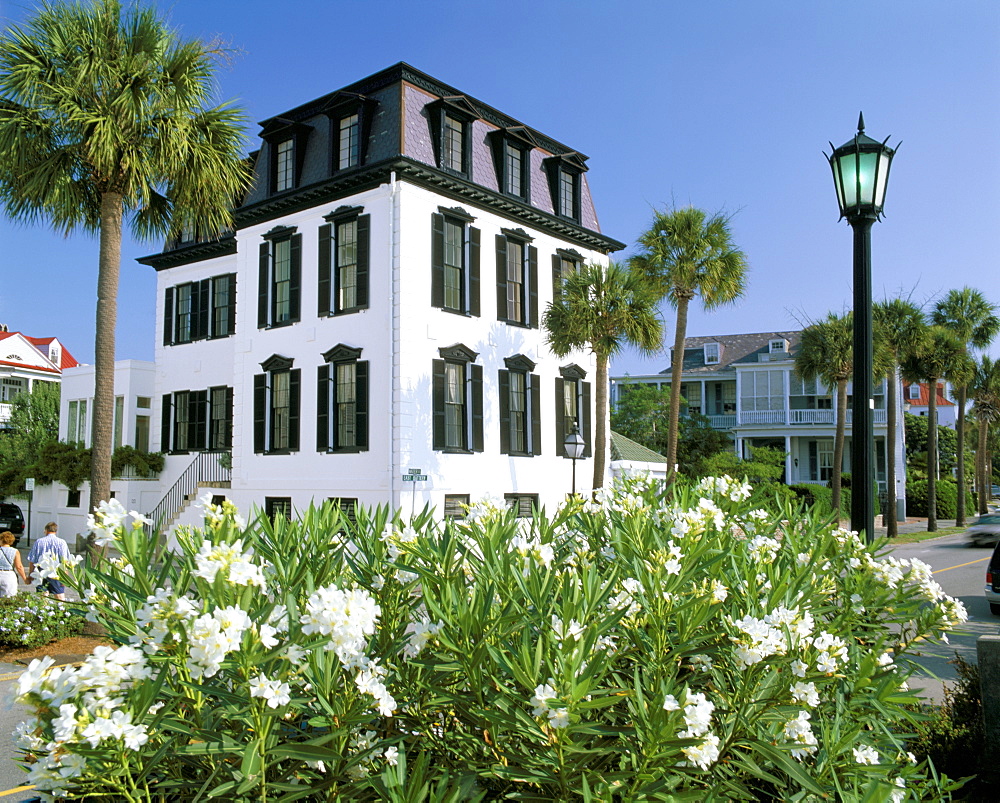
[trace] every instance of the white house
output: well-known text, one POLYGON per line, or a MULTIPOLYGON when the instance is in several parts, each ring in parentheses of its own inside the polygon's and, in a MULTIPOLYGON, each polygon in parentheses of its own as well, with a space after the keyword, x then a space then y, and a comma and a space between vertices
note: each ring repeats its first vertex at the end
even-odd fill
MULTIPOLYGON (((569 492, 572 468, 562 445, 576 419, 588 444, 577 479, 592 475, 593 359, 584 351, 559 359, 547 350, 539 321, 566 273, 624 246, 601 233, 587 180, 587 157, 452 87, 401 63, 261 123, 261 148, 252 155, 256 183, 236 211, 236 231, 211 241, 189 231, 161 253, 139 260, 157 270, 157 324, 153 448, 168 452, 165 486, 189 493, 210 482, 245 510, 255 504, 273 514, 332 498, 346 505, 387 503, 408 510, 429 504, 451 516, 468 500, 492 493, 527 513, 533 504, 553 506, 569 492)), ((155 514, 170 518, 183 503, 164 501, 155 514)))
POLYGON ((39 338, 9 331, 5 325, 0 325, 0 430, 6 428, 10 417, 12 400, 17 394, 30 392, 35 382, 60 382, 63 370, 76 366, 77 362, 56 337, 39 338))
MULTIPOLYGON (((930 389, 928 383, 904 383, 902 402, 905 411, 914 415, 927 416, 929 411, 930 389)), ((938 425, 954 429, 957 424, 957 415, 958 407, 948 394, 949 387, 947 383, 939 382, 937 386, 936 415, 938 425)))
MULTIPOLYGON (((794 356, 799 344, 800 331, 772 332, 686 338, 681 392, 687 406, 681 410, 704 414, 712 427, 730 433, 736 453, 745 458, 754 446, 775 447, 787 453, 783 479, 787 484, 828 482, 834 471, 835 391, 814 380, 801 379, 794 374, 794 356)), ((875 475, 881 491, 886 489, 886 448, 896 449, 896 478, 897 514, 905 510, 905 458, 902 407, 904 400, 900 392, 897 430, 891 437, 887 430, 885 382, 875 384, 873 427, 876 454, 875 475)), ((670 387, 670 367, 658 374, 612 377, 612 400, 617 401, 635 384, 670 387)), ((844 462, 841 471, 850 471, 851 412, 848 408, 844 462)))

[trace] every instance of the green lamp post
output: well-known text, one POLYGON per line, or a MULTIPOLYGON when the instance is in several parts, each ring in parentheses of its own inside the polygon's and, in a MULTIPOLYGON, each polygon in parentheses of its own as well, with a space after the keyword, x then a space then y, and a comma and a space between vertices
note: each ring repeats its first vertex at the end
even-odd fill
POLYGON ((873 461, 874 456, 872 374, 872 314, 870 237, 872 224, 881 218, 889 172, 895 149, 887 146, 888 138, 880 142, 865 135, 863 114, 859 116, 858 133, 849 141, 837 149, 830 143, 832 154, 827 156, 833 172, 841 219, 846 219, 854 231, 853 276, 854 289, 853 296, 853 385, 851 462, 852 484, 851 527, 870 542, 874 536, 874 510, 873 497, 875 481, 873 461))

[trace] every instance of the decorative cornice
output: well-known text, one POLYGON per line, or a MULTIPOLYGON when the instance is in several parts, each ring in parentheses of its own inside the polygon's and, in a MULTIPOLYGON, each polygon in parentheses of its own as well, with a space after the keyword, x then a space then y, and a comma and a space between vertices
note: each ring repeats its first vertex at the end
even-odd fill
POLYGON ((574 364, 568 364, 570 365, 560 367, 559 370, 560 376, 566 379, 581 380, 586 378, 587 372, 578 365, 574 364))
POLYGON ((162 253, 137 258, 136 262, 153 267, 157 271, 194 263, 218 257, 232 255, 237 253, 237 244, 235 234, 230 233, 216 240, 195 243, 178 247, 162 253))
POLYGON ((340 343, 323 353, 322 356, 325 362, 332 363, 358 360, 362 352, 362 348, 353 347, 340 343))
POLYGON ((274 354, 259 364, 265 372, 286 370, 290 369, 294 363, 294 359, 277 354, 274 354))
POLYGON ((448 359, 466 362, 473 362, 478 358, 479 354, 462 343, 456 343, 451 346, 439 348, 439 355, 444 359, 448 359))
POLYGON ((511 357, 504 358, 505 367, 511 370, 524 371, 530 372, 534 370, 536 363, 523 354, 519 353, 511 357))

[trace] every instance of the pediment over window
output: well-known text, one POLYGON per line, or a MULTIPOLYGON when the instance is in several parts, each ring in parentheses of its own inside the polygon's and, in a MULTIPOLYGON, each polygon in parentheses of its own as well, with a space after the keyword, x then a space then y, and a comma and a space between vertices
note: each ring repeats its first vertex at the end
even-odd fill
POLYGON ((459 95, 455 96, 445 96, 434 103, 441 108, 470 120, 477 119, 479 115, 477 110, 471 103, 465 95, 459 95))
POLYGON ((276 117, 260 123, 261 127, 260 137, 266 141, 272 141, 307 134, 312 131, 312 126, 306 124, 293 121, 286 118, 276 117))
POLYGON ((559 370, 560 376, 566 379, 581 380, 586 378, 587 372, 579 366, 575 364, 572 364, 560 367, 559 370))
POLYGON ((343 205, 338 207, 332 212, 324 216, 324 220, 331 222, 345 218, 356 217, 365 211, 363 206, 351 206, 343 205))
POLYGON ((558 248, 556 250, 556 254, 563 259, 577 261, 582 263, 584 259, 583 255, 574 249, 566 249, 558 248))
POLYGON ((479 354, 460 342, 451 346, 439 348, 439 354, 443 359, 460 361, 465 362, 473 362, 478 358, 479 354))
POLYGON ((265 372, 286 370, 291 369, 295 359, 276 354, 274 354, 259 364, 265 372))
POLYGON ((476 218, 469 213, 462 207, 454 207, 450 208, 439 206, 438 208, 438 212, 443 215, 462 220, 469 223, 474 222, 476 218))
POLYGON ((573 151, 560 154, 554 155, 545 159, 544 164, 548 167, 557 165, 566 169, 581 172, 585 172, 589 169, 586 163, 588 157, 578 152, 573 151))
POLYGON ((534 134, 527 128, 523 126, 512 126, 498 129, 490 133, 491 137, 509 141, 527 149, 539 147, 539 144, 534 134))
POLYGON ((319 112, 329 116, 338 116, 359 106, 372 106, 377 105, 377 100, 358 93, 339 91, 332 95, 322 107, 319 112))
POLYGON ((504 358, 505 365, 509 370, 524 371, 529 372, 534 370, 536 363, 526 356, 522 354, 518 354, 511 357, 504 358))
POLYGON ((529 234, 522 229, 507 229, 505 228, 500 231, 506 237, 524 241, 525 242, 530 242, 534 240, 529 234))
POLYGON ((329 363, 359 360, 363 348, 356 348, 340 343, 330 349, 322 354, 324 361, 329 363))
POLYGON ((271 241, 284 239, 289 237, 296 233, 298 227, 282 226, 277 226, 262 235, 263 239, 271 241))

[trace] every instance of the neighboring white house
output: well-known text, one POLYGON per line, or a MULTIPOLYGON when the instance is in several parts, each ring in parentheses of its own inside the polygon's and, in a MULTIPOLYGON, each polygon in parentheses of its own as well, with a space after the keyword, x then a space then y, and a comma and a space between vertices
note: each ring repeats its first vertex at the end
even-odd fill
POLYGON ((6 326, 0 324, 0 430, 6 428, 10 417, 12 399, 18 394, 30 392, 35 382, 60 382, 63 370, 76 366, 77 362, 56 337, 40 338, 28 336, 18 332, 9 332, 6 326))
MULTIPOLYGON (((834 472, 835 392, 814 380, 799 379, 794 373, 794 356, 799 344, 799 330, 745 334, 686 338, 681 392, 686 404, 681 410, 705 414, 712 427, 730 433, 736 453, 745 458, 754 446, 777 447, 787 454, 783 480, 787 484, 828 482, 834 472)), ((875 471, 880 490, 886 487, 886 446, 896 449, 898 514, 905 510, 905 458, 902 408, 904 400, 900 392, 899 424, 894 437, 887 437, 885 382, 875 384, 873 426, 876 454, 875 471)), ((669 367, 660 374, 612 377, 612 399, 615 403, 635 384, 669 388, 671 371, 669 367)), ((843 471, 850 471, 851 412, 848 408, 843 471)))
MULTIPOLYGON (((927 416, 929 410, 930 392, 928 383, 903 383, 902 400, 904 410, 912 415, 927 416)), ((940 382, 937 387, 936 412, 938 426, 945 426, 954 429, 957 423, 957 414, 958 408, 955 402, 949 398, 949 387, 947 383, 940 382)))
MULTIPOLYGON (((504 497, 525 514, 534 504, 553 506, 569 491, 571 468, 562 444, 577 419, 589 447, 577 468, 578 487, 591 484, 594 360, 583 350, 560 360, 548 351, 539 322, 567 272, 625 246, 601 233, 587 182, 587 157, 470 96, 402 63, 262 122, 261 148, 252 155, 256 183, 235 213, 236 231, 209 241, 189 231, 159 254, 139 260, 157 270, 157 333, 152 447, 169 453, 162 486, 192 493, 209 481, 245 510, 257 505, 271 514, 334 498, 345 505, 386 503, 408 510, 428 504, 455 516, 463 503, 487 494, 504 497), (231 453, 232 468, 219 475, 219 454, 231 453)), ((165 502, 157 511, 169 519, 183 503, 165 502)))

